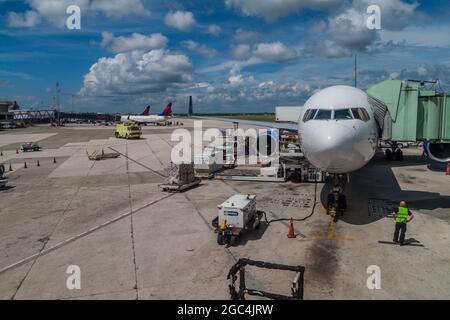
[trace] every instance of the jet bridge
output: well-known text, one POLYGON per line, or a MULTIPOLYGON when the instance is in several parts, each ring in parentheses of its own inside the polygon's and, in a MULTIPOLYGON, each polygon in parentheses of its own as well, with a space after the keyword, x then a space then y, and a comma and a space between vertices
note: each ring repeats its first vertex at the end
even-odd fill
POLYGON ((370 87, 367 91, 371 103, 375 110, 375 116, 380 128, 382 132, 382 139, 390 142, 396 145, 396 142, 424 142, 427 153, 434 160, 442 162, 450 162, 450 98, 448 94, 429 88, 432 85, 436 86, 437 82, 415 81, 388 80, 370 87))

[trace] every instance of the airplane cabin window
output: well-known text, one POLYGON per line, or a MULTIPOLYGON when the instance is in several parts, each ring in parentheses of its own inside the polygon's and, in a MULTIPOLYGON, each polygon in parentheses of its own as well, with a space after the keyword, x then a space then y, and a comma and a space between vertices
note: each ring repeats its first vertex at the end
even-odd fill
POLYGON ((303 119, 303 122, 306 122, 313 119, 317 111, 317 109, 311 109, 307 110, 303 119))
POLYGON ((349 109, 344 109, 342 110, 335 110, 334 113, 334 119, 337 120, 352 120, 353 118, 353 117, 349 109))
POLYGON ((318 110, 317 114, 315 118, 315 120, 331 120, 332 116, 332 110, 327 110, 321 109, 323 110, 318 110))

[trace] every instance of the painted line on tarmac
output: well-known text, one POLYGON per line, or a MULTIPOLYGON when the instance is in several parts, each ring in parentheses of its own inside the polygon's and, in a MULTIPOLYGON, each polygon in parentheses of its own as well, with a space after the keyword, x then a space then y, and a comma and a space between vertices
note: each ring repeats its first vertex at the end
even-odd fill
POLYGON ((341 241, 350 241, 355 240, 351 237, 343 236, 335 236, 337 220, 333 219, 329 222, 327 229, 327 234, 325 235, 321 235, 317 233, 314 232, 309 234, 309 238, 315 240, 321 240, 334 241, 332 240, 341 241))
POLYGON ((108 147, 108 148, 117 153, 118 153, 123 156, 127 159, 135 163, 152 172, 164 178, 168 178, 168 176, 162 174, 152 169, 137 161, 118 151, 111 147, 108 147))
POLYGON ((84 232, 67 239, 49 248, 14 263, 0 270, 0 274, 1 274, 10 270, 18 267, 47 254, 56 250, 66 245, 82 238, 92 233, 112 224, 133 214, 137 213, 142 210, 158 203, 162 201, 175 195, 177 193, 172 193, 161 198, 153 201, 136 209, 118 216, 99 225, 93 227, 84 232))

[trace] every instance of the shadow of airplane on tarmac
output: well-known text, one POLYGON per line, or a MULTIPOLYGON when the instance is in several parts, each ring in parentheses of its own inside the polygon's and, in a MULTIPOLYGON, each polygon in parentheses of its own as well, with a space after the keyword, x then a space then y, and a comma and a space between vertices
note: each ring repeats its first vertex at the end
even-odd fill
MULTIPOLYGON (((382 152, 377 152, 376 156, 367 166, 356 172, 351 174, 350 178, 350 182, 346 187, 345 194, 347 198, 348 207, 344 215, 338 219, 347 223, 355 225, 363 225, 372 223, 383 218, 383 216, 369 214, 369 199, 382 199, 395 205, 402 200, 406 201, 408 206, 412 210, 421 210, 450 209, 450 196, 443 196, 439 193, 422 190, 413 191, 407 190, 402 190, 399 184, 398 179, 405 183, 421 182, 423 185, 427 182, 415 176, 407 176, 401 175, 397 178, 394 174, 393 169, 397 167, 420 166, 431 165, 426 157, 405 155, 403 162, 387 162, 382 152)), ((323 188, 321 194, 321 201, 323 206, 326 207, 327 195, 331 192, 332 186, 332 182, 329 178, 323 188)), ((430 172, 426 167, 422 168, 414 168, 413 171, 430 172)))

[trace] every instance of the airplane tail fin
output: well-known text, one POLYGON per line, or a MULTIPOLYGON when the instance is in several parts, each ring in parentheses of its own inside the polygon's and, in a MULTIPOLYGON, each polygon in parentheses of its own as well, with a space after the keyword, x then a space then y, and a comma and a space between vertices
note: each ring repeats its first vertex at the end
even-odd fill
POLYGON ((188 117, 192 117, 193 115, 193 103, 192 96, 189 97, 189 102, 188 117))
POLYGON ((160 115, 163 116, 168 117, 172 116, 172 102, 170 102, 165 108, 162 114, 160 115))
POLYGON ((149 106, 148 106, 143 110, 145 111, 141 114, 144 116, 148 116, 150 115, 150 111, 151 107, 149 106))

